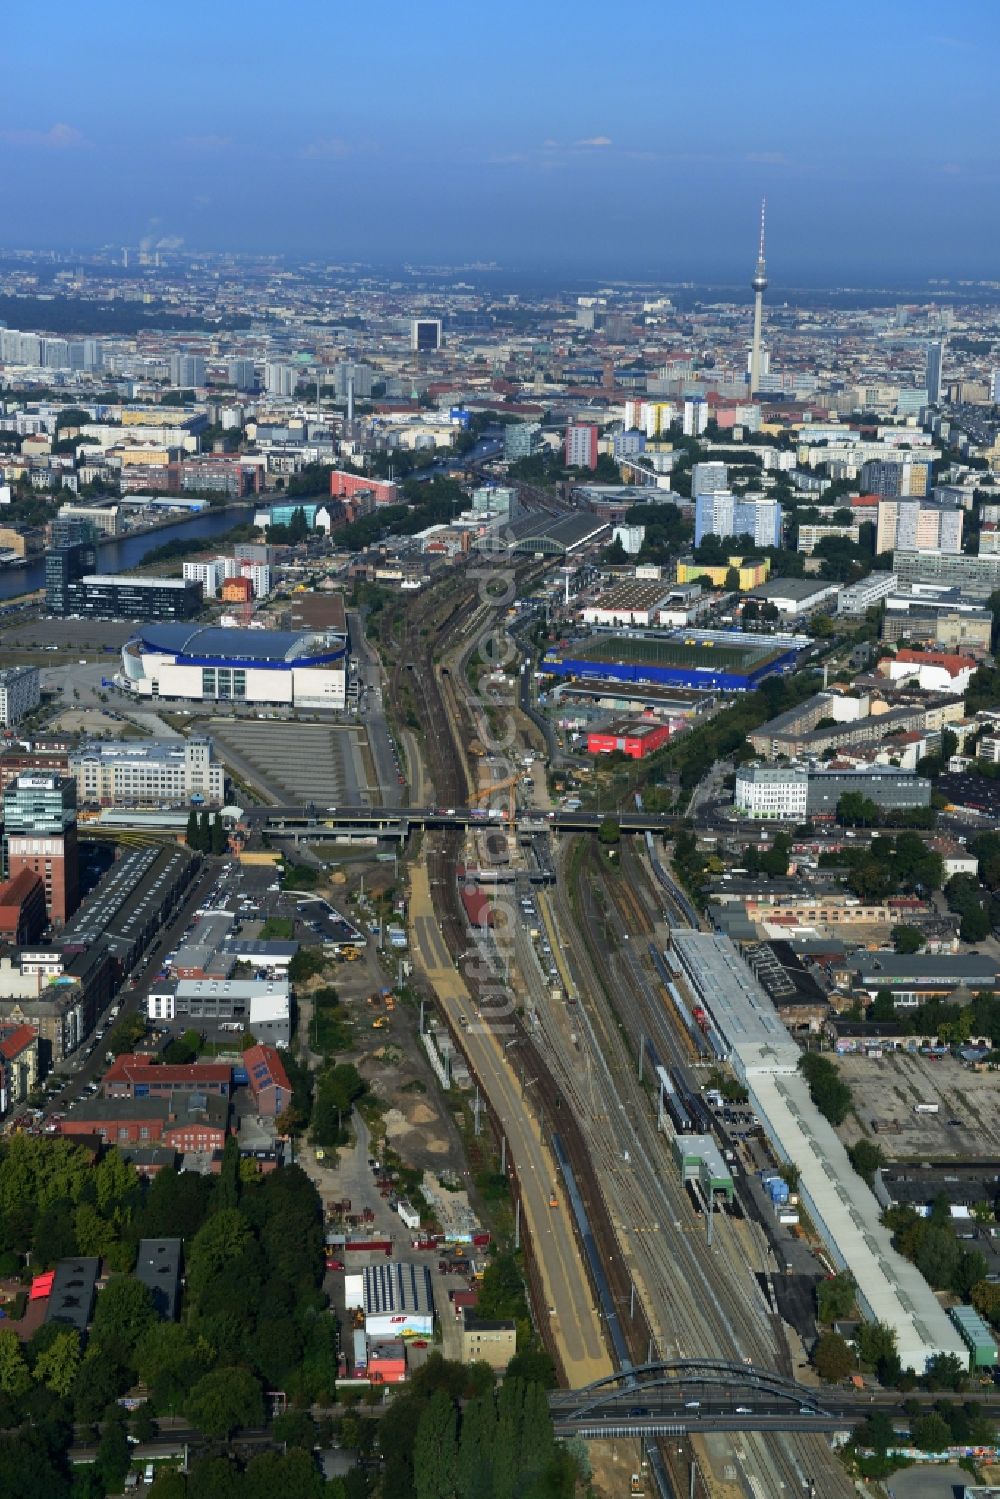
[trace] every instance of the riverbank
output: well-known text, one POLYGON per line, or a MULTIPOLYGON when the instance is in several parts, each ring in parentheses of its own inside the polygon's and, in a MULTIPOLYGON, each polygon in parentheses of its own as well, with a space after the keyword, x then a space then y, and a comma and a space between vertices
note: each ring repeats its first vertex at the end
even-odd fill
MULTIPOLYGON (((193 514, 165 516, 148 525, 119 537, 100 538, 99 545, 100 570, 109 573, 123 573, 136 570, 155 547, 157 537, 171 532, 180 540, 204 540, 207 549, 239 526, 252 524, 255 505, 244 501, 215 506, 193 514)), ((0 570, 0 600, 5 602, 36 593, 45 586, 45 562, 44 555, 0 570)))

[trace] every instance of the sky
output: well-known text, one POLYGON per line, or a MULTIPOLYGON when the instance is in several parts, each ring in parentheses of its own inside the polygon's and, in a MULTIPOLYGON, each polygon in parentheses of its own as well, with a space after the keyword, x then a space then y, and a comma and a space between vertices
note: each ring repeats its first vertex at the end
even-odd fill
POLYGON ((907 278, 998 276, 1000 161, 995 85, 1000 54, 1000 9, 995 0, 842 0, 825 5, 776 0, 635 0, 624 6, 585 0, 508 0, 504 3, 302 0, 295 7, 257 0, 99 0, 92 6, 57 0, 5 29, 0 131, 5 203, 0 236, 3 248, 77 247, 151 240, 198 250, 262 251, 387 265, 495 261, 505 268, 594 276, 748 282, 755 258, 759 198, 768 199, 768 265, 772 285, 889 285, 907 278))

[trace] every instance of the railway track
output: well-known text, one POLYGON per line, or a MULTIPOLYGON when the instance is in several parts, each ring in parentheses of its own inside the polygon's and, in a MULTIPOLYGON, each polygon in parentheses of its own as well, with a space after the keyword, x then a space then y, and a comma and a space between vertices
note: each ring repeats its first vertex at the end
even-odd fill
MULTIPOLYGON (((636 1085, 628 1045, 603 1003, 579 1004, 588 1031, 587 1070, 543 1010, 537 1033, 515 1018, 518 1053, 532 1080, 532 1098, 548 1138, 557 1133, 590 1226, 619 1333, 616 1341, 637 1364, 651 1356, 690 1356, 708 1351, 773 1364, 776 1360, 773 1314, 761 1295, 748 1294, 746 1248, 720 1224, 717 1253, 723 1277, 708 1276, 702 1245, 683 1226, 690 1209, 682 1188, 666 1192, 661 1138, 650 1141, 650 1101, 636 1085)), ((405 683, 424 731, 422 746, 438 802, 458 805, 470 786, 467 746, 474 726, 457 674, 440 669, 434 651, 446 631, 452 639, 489 628, 492 616, 470 588, 444 601, 432 599, 406 618, 390 673, 390 689, 399 707, 405 683)), ((616 961, 631 934, 651 933, 663 904, 672 902, 670 924, 688 924, 684 906, 666 882, 652 883, 641 866, 631 868, 628 892, 599 913, 585 884, 577 967, 581 996, 620 993, 666 1049, 669 1020, 633 955, 616 961), (606 915, 618 934, 615 955, 600 949, 593 939, 606 915)), ((444 941, 457 966, 469 934, 455 876, 462 835, 442 832, 427 835, 427 864, 444 941)), ((804 1473, 790 1447, 776 1451, 747 1439, 763 1470, 773 1474, 774 1488, 801 1489, 804 1473)), ((666 1053, 687 1064, 691 1061, 675 1034, 666 1053)), ((563 911, 563 920, 570 931, 572 916, 563 911)), ((474 1000, 480 986, 470 979, 474 1000)))
MULTIPOLYGON (((429 595, 425 607, 404 616, 398 654, 390 673, 390 690, 399 706, 404 682, 415 698, 416 715, 426 724, 439 727, 423 736, 422 744, 439 803, 457 803, 468 787, 467 755, 461 732, 471 727, 466 706, 459 699, 457 678, 436 669, 433 646, 446 628, 452 635, 468 633, 477 612, 475 592, 471 591, 436 606, 429 595)), ((534 1079, 534 1097, 551 1129, 557 1129, 593 1227, 595 1242, 607 1268, 609 1285, 620 1315, 628 1312, 632 1299, 632 1283, 615 1251, 617 1243, 614 1228, 608 1216, 594 1166, 573 1111, 566 1108, 563 1088, 551 1075, 546 1061, 523 1024, 517 1020, 519 1055, 534 1079)), ((455 963, 467 945, 466 921, 454 874, 462 841, 459 833, 437 832, 427 836, 428 875, 439 896, 435 901, 445 943, 455 963)), ((636 1363, 645 1360, 652 1334, 645 1320, 629 1319, 631 1356, 636 1363)), ((489 625, 489 609, 481 620, 484 631, 489 625)))
MULTIPOLYGON (((632 1097, 632 1108, 623 1115, 647 1143, 647 1149, 629 1145, 627 1130, 613 1131, 617 1148, 627 1154, 628 1178, 604 1149, 600 1179, 616 1198, 624 1191, 626 1229, 637 1211, 662 1223, 675 1203, 675 1230, 691 1215, 685 1192, 672 1183, 673 1164, 662 1162, 663 1141, 650 1139, 655 1127, 653 1106, 640 1092, 636 1072, 637 1043, 646 1035, 685 1072, 690 1066, 690 1048, 645 963, 646 941, 655 931, 646 896, 653 888, 637 856, 624 855, 621 878, 608 879, 593 847, 582 864, 579 882, 581 909, 577 925, 585 940, 572 953, 580 968, 581 995, 597 996, 603 990, 610 1004, 582 1003, 594 1054, 603 1064, 603 1104, 585 1088, 576 1101, 594 1115, 587 1133, 592 1148, 599 1154, 611 1123, 623 1121, 622 1102, 632 1097), (615 1018, 609 1012, 613 995, 615 1018)), ((717 1219, 712 1252, 690 1234, 633 1238, 655 1323, 658 1298, 665 1296, 671 1328, 683 1328, 669 1354, 728 1356, 794 1373, 779 1314, 751 1271, 752 1261, 763 1269, 768 1263, 768 1243, 761 1227, 747 1217, 738 1225, 724 1217, 717 1219)), ((821 1439, 798 1438, 780 1447, 761 1438, 745 1439, 757 1462, 782 1485, 799 1490, 813 1471, 824 1471, 824 1494, 848 1494, 847 1480, 821 1439)), ((563 1046, 563 1062, 576 1077, 580 1074, 580 1059, 567 1056, 563 1046)))

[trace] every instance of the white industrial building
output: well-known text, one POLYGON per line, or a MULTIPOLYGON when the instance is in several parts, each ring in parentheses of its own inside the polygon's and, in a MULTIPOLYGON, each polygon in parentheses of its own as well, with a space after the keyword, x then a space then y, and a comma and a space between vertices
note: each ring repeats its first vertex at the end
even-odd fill
POLYGON ((781 614, 792 618, 806 616, 821 606, 833 604, 840 592, 840 585, 810 578, 783 578, 771 580, 753 589, 749 596, 759 601, 773 604, 781 614))
POLYGON ((171 624, 142 626, 126 643, 122 652, 124 686, 142 698, 232 702, 343 710, 346 699, 346 636, 340 632, 306 633, 171 624))
POLYGON ((929 1358, 950 1353, 967 1362, 965 1345, 921 1273, 892 1247, 890 1234, 882 1224, 880 1207, 869 1188, 853 1169, 843 1144, 812 1102, 806 1082, 798 1070, 801 1050, 788 1034, 771 1001, 728 937, 682 929, 671 931, 670 960, 708 1015, 779 1159, 799 1169, 798 1189, 805 1207, 836 1266, 849 1271, 856 1282, 858 1302, 866 1318, 881 1321, 894 1329, 901 1364, 922 1374, 929 1358))
POLYGON ((163 806, 182 802, 221 808, 225 801, 225 767, 214 758, 212 740, 194 736, 187 740, 92 741, 69 753, 69 772, 76 779, 78 805, 97 804, 103 806, 163 806))
POLYGON ((670 592, 670 585, 662 582, 626 581, 614 586, 581 610, 580 617, 585 624, 613 627, 619 626, 648 627, 656 623, 660 609, 666 602, 670 592))
POLYGON ((14 666, 0 669, 0 726, 13 727, 40 703, 40 669, 34 666, 14 666))
POLYGON ((291 1001, 287 977, 268 979, 230 979, 222 977, 160 981, 152 986, 147 999, 147 1016, 152 1021, 170 1023, 179 1018, 235 1025, 250 1032, 258 1042, 285 1049, 291 1042, 291 1001))
POLYGON ((365 1318, 365 1332, 368 1338, 432 1337, 434 1328, 434 1302, 431 1276, 428 1266, 404 1262, 386 1261, 366 1268, 358 1275, 347 1275, 345 1284, 346 1306, 363 1306, 365 1318))

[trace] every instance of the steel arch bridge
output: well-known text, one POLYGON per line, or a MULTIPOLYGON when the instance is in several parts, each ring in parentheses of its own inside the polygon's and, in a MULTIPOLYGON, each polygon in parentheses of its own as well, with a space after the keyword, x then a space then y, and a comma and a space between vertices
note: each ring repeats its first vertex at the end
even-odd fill
POLYGON ((549 1405, 557 1430, 592 1435, 699 1430, 839 1430, 845 1426, 844 1414, 825 1408, 816 1391, 776 1373, 746 1364, 711 1359, 685 1359, 655 1362, 626 1368, 578 1390, 552 1392, 549 1405))

